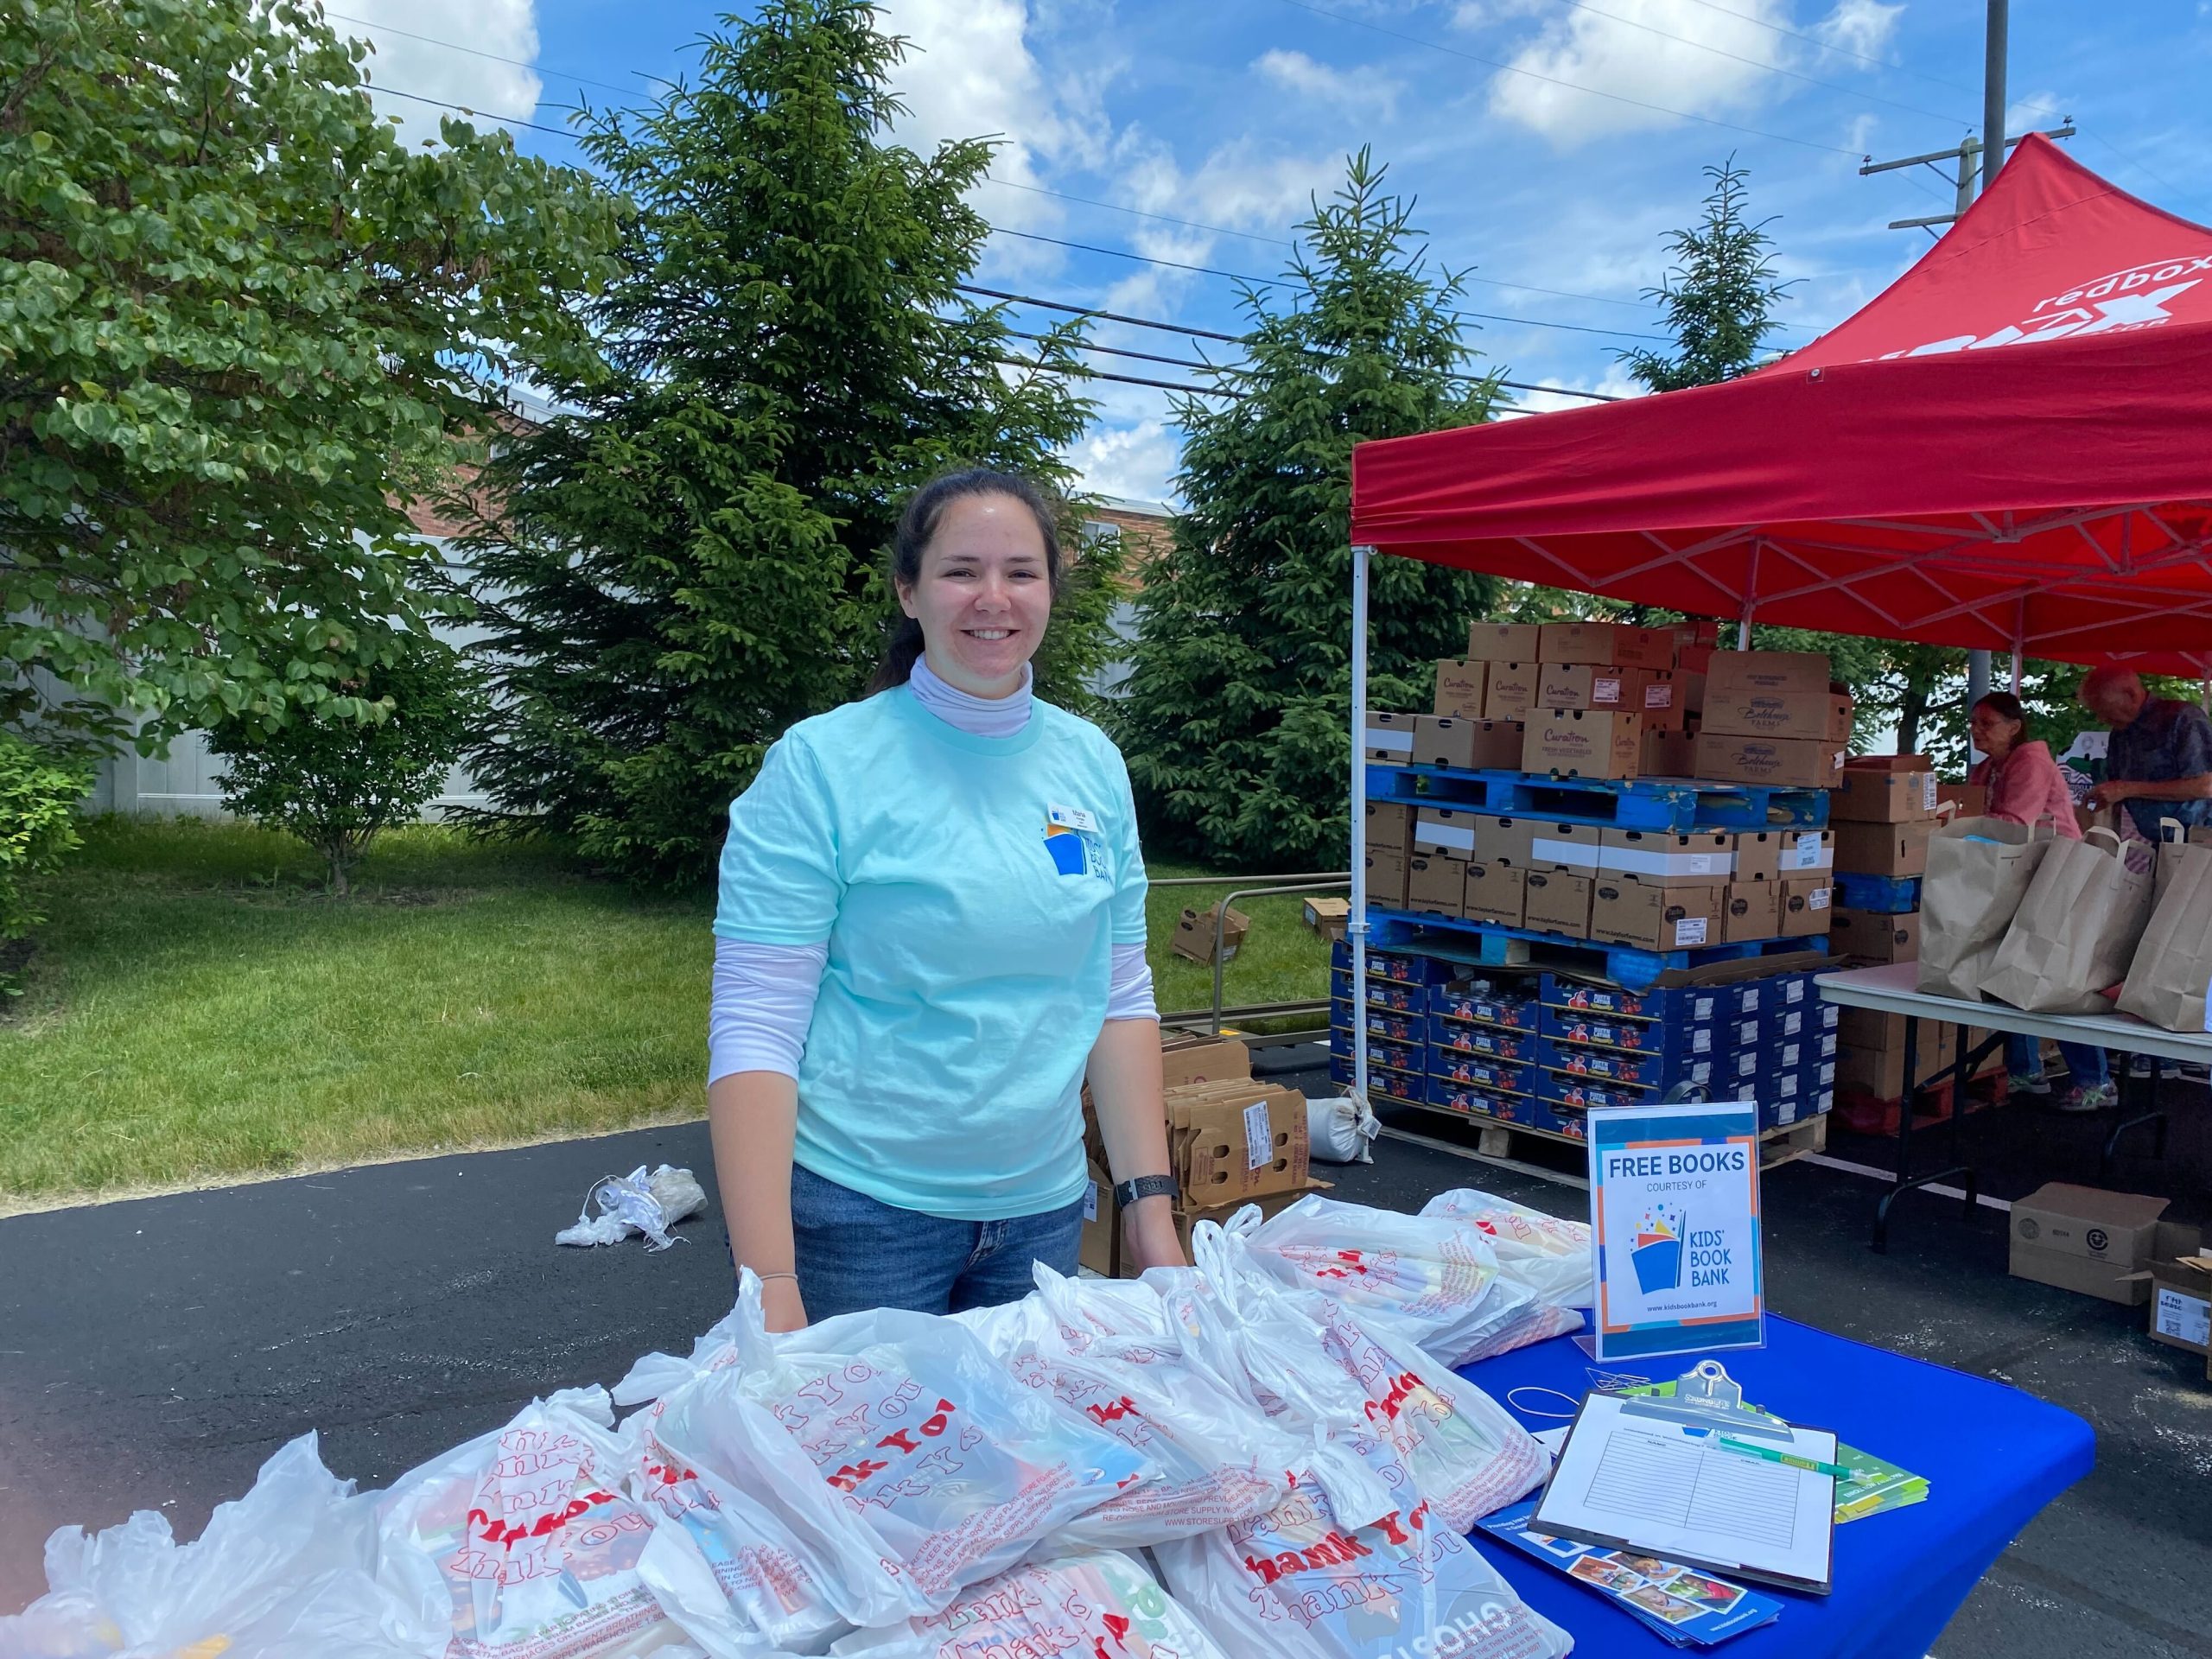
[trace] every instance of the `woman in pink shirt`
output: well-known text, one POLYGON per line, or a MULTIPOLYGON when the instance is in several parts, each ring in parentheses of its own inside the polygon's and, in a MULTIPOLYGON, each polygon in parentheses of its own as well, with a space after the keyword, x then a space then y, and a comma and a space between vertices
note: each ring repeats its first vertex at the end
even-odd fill
MULTIPOLYGON (((2028 825, 2050 817, 2060 836, 2078 839, 2081 836, 2071 794, 2045 742, 2027 740, 2027 717, 2019 700, 2010 693, 1991 692, 1974 703, 1969 719, 1974 745, 1986 757, 1969 772, 1968 782, 1988 790, 1987 817, 2028 825)), ((2091 1112, 2118 1104, 2106 1052, 2101 1047, 2061 1042, 2057 1046, 2070 1074, 2070 1086, 2057 1105, 2063 1112, 2091 1112)), ((2006 1058, 2012 1087, 2031 1096, 2049 1096, 2051 1089, 2043 1074, 2040 1039, 2016 1033, 2007 1037, 2006 1058)))

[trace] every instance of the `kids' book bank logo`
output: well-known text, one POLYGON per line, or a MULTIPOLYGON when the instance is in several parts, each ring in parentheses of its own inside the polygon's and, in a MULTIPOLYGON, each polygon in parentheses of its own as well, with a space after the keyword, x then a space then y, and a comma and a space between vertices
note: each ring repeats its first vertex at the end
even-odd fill
POLYGON ((1645 1211, 1637 1226, 1630 1255, 1640 1291, 1645 1295, 1681 1287, 1686 1224, 1682 1211, 1662 1204, 1654 1205, 1645 1211))

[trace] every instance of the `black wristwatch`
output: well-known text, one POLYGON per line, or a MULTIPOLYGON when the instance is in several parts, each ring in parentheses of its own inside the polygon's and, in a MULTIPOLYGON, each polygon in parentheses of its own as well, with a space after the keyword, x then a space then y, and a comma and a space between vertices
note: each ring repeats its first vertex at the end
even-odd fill
POLYGON ((1141 1199, 1155 1196, 1174 1198, 1179 1191, 1179 1184, 1173 1176, 1150 1174, 1137 1177, 1118 1183, 1112 1190, 1118 1206, 1128 1208, 1141 1199))

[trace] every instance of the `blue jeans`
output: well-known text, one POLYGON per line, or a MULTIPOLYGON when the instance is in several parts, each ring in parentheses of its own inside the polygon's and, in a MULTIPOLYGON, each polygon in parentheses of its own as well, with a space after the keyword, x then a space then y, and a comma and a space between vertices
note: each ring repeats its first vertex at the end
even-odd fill
MULTIPOLYGON (((2062 1042, 2057 1048, 2070 1073, 2073 1087, 2102 1087, 2110 1081, 2108 1055, 2102 1047, 2062 1042)), ((2026 1033, 2007 1033, 2005 1046, 2006 1069, 2012 1078, 2024 1081, 2042 1076, 2041 1039, 2026 1033)))
POLYGON ((1070 1278, 1075 1275, 1084 1217, 1082 1199, 1058 1210, 988 1223, 938 1217, 887 1205, 793 1166, 791 1206, 798 1285, 810 1321, 880 1306, 942 1314, 1018 1300, 1034 1287, 1033 1266, 1038 1260, 1070 1278))

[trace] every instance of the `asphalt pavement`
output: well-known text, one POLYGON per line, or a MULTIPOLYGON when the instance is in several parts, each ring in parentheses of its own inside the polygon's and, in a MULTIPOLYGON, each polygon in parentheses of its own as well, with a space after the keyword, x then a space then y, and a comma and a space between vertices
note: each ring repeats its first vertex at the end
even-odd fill
MULTIPOLYGON (((312 1427, 334 1471, 378 1486, 450 1445, 498 1426, 534 1393, 618 1378, 643 1351, 683 1349, 728 1306, 731 1277, 718 1220, 686 1223, 677 1249, 561 1249, 551 1243, 598 1176, 664 1161, 690 1166, 714 1191, 702 1123, 510 1151, 447 1157, 0 1219, 0 1609, 12 1609, 41 1590, 40 1549, 56 1526, 115 1524, 137 1507, 159 1510, 187 1537, 283 1442, 312 1427)), ((1936 1649, 1941 1659, 2164 1659, 2212 1655, 2212 1404, 2202 1359, 2149 1341, 2142 1313, 2009 1278, 2002 1214, 1925 1196, 1905 1201, 1889 1255, 1869 1252, 1866 1230, 1877 1186, 1850 1171, 1801 1162, 1771 1173, 1765 1189, 1770 1302, 1776 1311, 1856 1338, 2012 1383, 2085 1416, 2098 1431, 2098 1467, 2036 1521, 1993 1570, 1936 1649)), ((1470 1161, 1455 1123, 1394 1112, 1374 1164, 1325 1171, 1345 1198, 1411 1210, 1446 1187, 1475 1185, 1579 1220, 1587 1211, 1567 1155, 1538 1174, 1470 1161)), ((1993 1191, 2012 1198, 2046 1179, 2094 1179, 2090 1131, 2034 1113, 2009 1111, 1972 1128, 1991 1152, 1993 1191)), ((2201 1090, 2179 1112, 2166 1162, 2126 1161, 2111 1184, 2201 1197, 2211 1160, 2201 1090)), ((1881 1160, 1872 1143, 1840 1147, 1842 1161, 1881 1160)), ((1274 1065, 1310 1064, 1312 1052, 1285 1051, 1274 1065)))

